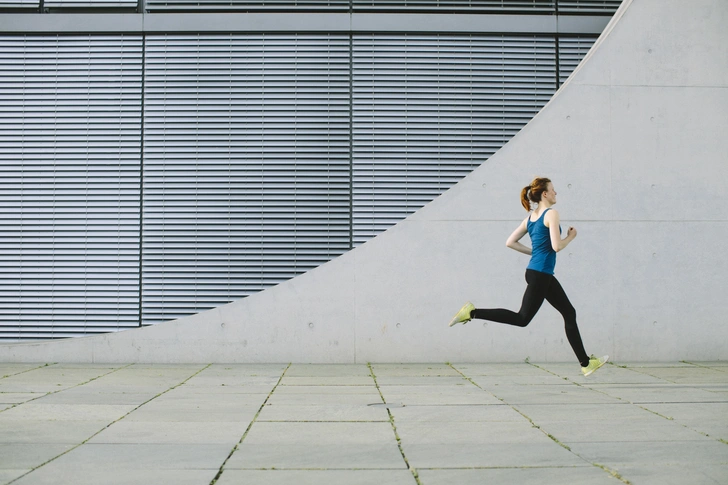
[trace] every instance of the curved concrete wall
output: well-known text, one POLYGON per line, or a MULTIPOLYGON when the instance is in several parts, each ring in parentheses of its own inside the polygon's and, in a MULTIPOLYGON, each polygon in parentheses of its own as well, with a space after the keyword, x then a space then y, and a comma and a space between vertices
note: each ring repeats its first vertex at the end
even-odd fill
POLYGON ((723 0, 626 0, 593 49, 552 101, 507 145, 463 181, 405 221, 357 249, 302 276, 238 302, 174 322, 107 335, 48 342, 0 345, 0 359, 7 361, 122 362, 342 362, 517 361, 528 357, 536 361, 575 361, 557 312, 546 305, 527 329, 477 322, 448 329, 448 319, 468 298, 481 307, 518 308, 525 285, 522 277, 528 258, 504 247, 505 238, 526 215, 518 201, 519 190, 536 175, 550 176, 557 187, 562 224, 576 226, 580 235, 559 257, 556 273, 577 309, 580 328, 587 352, 612 355, 617 361, 696 359, 728 359, 728 327, 725 323, 728 305, 723 297, 728 265, 721 246, 728 236, 725 183, 728 173, 728 40, 728 3, 723 0))

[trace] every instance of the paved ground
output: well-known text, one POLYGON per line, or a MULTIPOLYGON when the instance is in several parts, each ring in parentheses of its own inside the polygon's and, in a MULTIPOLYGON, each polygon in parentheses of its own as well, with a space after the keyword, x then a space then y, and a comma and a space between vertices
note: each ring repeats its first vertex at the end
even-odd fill
POLYGON ((518 484, 728 484, 728 362, 681 363, 608 365, 586 380, 574 364, 280 365, 65 365, 0 364, 0 484, 145 484, 282 484, 411 485, 518 484))

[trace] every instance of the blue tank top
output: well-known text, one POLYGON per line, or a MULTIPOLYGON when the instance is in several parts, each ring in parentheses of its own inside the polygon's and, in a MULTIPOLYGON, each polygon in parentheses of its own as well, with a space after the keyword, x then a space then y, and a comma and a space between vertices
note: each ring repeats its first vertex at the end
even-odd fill
MULTIPOLYGON (((551 242, 549 228, 545 226, 543 220, 546 214, 551 208, 544 211, 537 221, 532 222, 529 216, 527 223, 527 228, 532 244, 532 255, 527 269, 533 270, 553 275, 556 261, 556 253, 553 249, 551 242)), ((559 234, 562 228, 559 225, 559 234)))

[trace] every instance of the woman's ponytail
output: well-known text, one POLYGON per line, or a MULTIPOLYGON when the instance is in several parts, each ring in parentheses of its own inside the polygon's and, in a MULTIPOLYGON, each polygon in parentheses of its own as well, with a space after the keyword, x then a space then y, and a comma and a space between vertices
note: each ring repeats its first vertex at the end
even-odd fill
POLYGON ((526 211, 530 212, 531 210, 531 205, 529 200, 528 193, 531 189, 530 185, 525 187, 524 187, 521 192, 521 202, 526 211))
POLYGON ((542 193, 548 190, 548 184, 552 182, 547 178, 535 178, 530 185, 523 188, 521 192, 521 202, 524 208, 529 212, 531 211, 531 202, 538 204, 541 200, 542 193))

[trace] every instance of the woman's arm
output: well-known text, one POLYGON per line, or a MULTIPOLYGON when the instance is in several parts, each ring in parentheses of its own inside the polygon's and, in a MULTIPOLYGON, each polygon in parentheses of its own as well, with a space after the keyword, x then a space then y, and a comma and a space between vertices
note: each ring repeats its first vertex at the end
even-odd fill
POLYGON ((571 241, 576 237, 577 233, 576 229, 573 227, 568 227, 567 235, 563 240, 561 237, 559 225, 560 221, 559 215, 557 211, 552 209, 545 214, 545 224, 549 229, 550 238, 554 251, 558 252, 566 248, 571 241))
POLYGON ((528 247, 519 242, 521 238, 527 234, 527 230, 526 219, 525 219, 510 236, 507 240, 506 245, 508 247, 524 254, 531 255, 533 251, 528 247))

